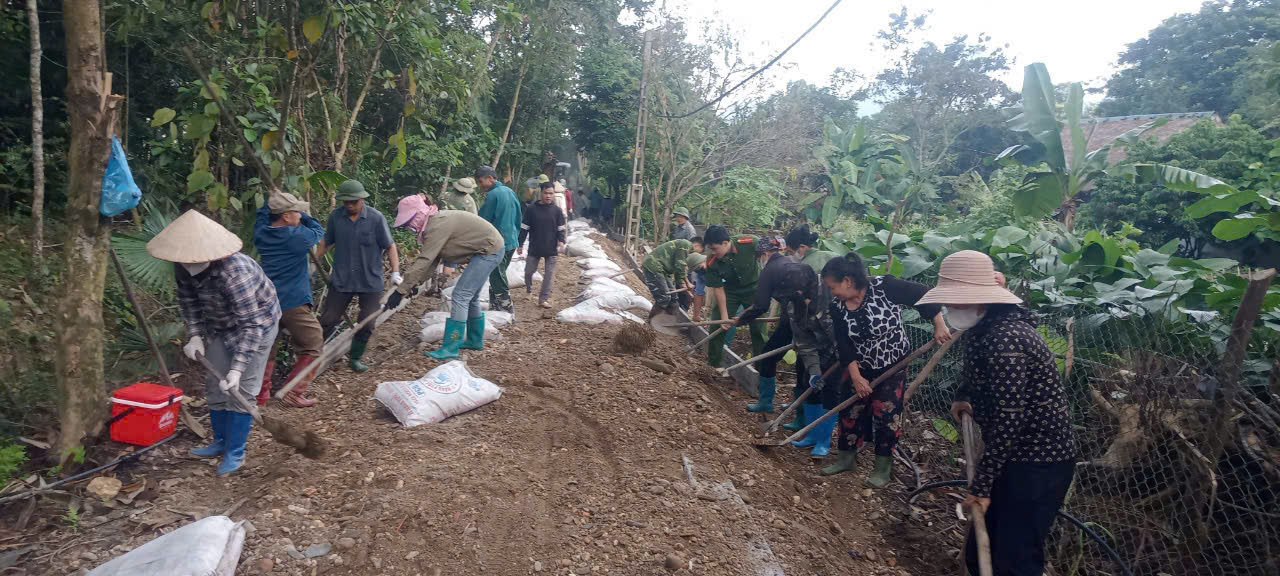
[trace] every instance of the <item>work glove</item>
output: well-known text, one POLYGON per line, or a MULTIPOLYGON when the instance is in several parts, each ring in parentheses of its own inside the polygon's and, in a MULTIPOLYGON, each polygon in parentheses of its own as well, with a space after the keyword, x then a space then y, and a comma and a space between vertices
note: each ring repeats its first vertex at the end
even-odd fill
POLYGON ((403 281, 402 275, 398 272, 392 272, 390 278, 393 286, 399 286, 403 281))
POLYGON ((235 369, 229 371, 219 384, 220 389, 224 392, 227 392, 239 386, 240 380, 242 374, 240 370, 233 370, 235 369))
POLYGON ((197 360, 197 355, 203 356, 205 352, 204 344, 201 336, 193 336, 188 341, 186 345, 184 345, 183 350, 185 356, 192 360, 197 360))
POLYGON ((398 291, 393 291, 386 301, 383 308, 388 310, 397 308, 403 299, 404 296, 398 291))
POLYGON ((818 375, 811 375, 809 378, 809 386, 816 391, 822 391, 825 385, 825 381, 818 375))

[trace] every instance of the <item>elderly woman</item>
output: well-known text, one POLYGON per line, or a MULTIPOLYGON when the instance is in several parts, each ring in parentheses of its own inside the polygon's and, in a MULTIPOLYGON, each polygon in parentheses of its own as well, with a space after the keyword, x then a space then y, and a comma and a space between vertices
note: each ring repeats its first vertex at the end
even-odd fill
MULTIPOLYGON (((842 364, 847 364, 848 380, 823 390, 823 405, 828 411, 855 393, 865 405, 856 418, 851 417, 852 407, 840 415, 839 454, 836 463, 822 469, 822 474, 831 475, 854 470, 856 452, 863 444, 874 441, 875 468, 866 481, 866 486, 883 489, 891 480, 892 454, 901 431, 899 422, 907 371, 901 371, 887 378, 873 389, 869 384, 909 354, 911 347, 903 326, 900 306, 914 306, 923 318, 932 321, 936 339, 942 343, 951 337, 938 305, 920 304, 919 300, 928 290, 927 286, 888 275, 870 277, 858 253, 851 252, 842 257, 831 259, 824 267, 822 274, 824 282, 834 297, 830 307, 834 336, 842 364)), ((830 442, 829 438, 811 436, 803 441, 809 444, 830 442)))
MULTIPOLYGON (((965 330, 966 352, 964 378, 950 410, 958 422, 963 414, 970 414, 981 429, 985 452, 978 463, 966 505, 978 504, 984 509, 990 540, 994 575, 1041 574, 1044 563, 1044 540, 1072 481, 1076 451, 1068 406, 1054 357, 1036 330, 1033 314, 1016 306, 1022 301, 1003 287, 1003 278, 994 272, 991 258, 977 251, 961 251, 947 257, 941 264, 938 285, 921 298, 920 303, 946 306, 945 317, 953 327, 965 330)), ((965 556, 971 574, 978 574, 976 538, 971 534, 965 556)))

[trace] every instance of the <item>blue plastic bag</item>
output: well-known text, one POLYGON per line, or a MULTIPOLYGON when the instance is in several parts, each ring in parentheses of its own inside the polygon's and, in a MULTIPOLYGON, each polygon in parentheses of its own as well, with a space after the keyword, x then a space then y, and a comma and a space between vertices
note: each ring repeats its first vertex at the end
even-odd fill
POLYGON ((126 156, 119 139, 113 136, 110 156, 104 173, 100 206, 100 213, 105 216, 111 217, 134 208, 139 202, 142 195, 134 180, 128 165, 126 156))

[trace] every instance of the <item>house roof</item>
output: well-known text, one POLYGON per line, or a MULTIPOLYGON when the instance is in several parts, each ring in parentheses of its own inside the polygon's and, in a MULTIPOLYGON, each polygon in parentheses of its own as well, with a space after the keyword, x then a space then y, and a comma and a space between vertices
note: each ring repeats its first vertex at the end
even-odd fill
MULTIPOLYGON (((1142 138, 1154 138, 1161 143, 1165 142, 1173 135, 1185 130, 1201 120, 1208 118, 1216 124, 1223 124, 1214 112, 1189 112, 1185 113, 1153 114, 1097 118, 1081 121, 1086 139, 1086 152, 1092 152, 1113 141, 1130 130, 1163 118, 1168 118, 1168 122, 1145 133, 1142 138)), ((1069 128, 1065 125, 1060 134, 1066 159, 1069 164, 1073 154, 1073 144, 1069 128)), ((1125 159, 1125 151, 1121 148, 1113 148, 1108 155, 1109 164, 1125 159)))

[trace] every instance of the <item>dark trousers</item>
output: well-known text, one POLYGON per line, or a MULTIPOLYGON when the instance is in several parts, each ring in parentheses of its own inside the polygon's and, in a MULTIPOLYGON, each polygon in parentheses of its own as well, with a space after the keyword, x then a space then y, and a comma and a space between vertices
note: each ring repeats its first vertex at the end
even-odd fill
MULTIPOLYGON (((788 322, 781 322, 770 335, 763 348, 762 354, 784 347, 792 343, 792 334, 788 322)), ((755 365, 760 377, 776 377, 776 366, 783 356, 779 355, 759 361, 755 365)), ((802 363, 797 361, 796 366, 801 367, 802 363)), ((805 384, 807 388, 807 378, 805 384)))
MULTIPOLYGON (((905 384, 905 372, 899 372, 875 387, 870 396, 852 404, 839 414, 839 425, 838 448, 843 451, 860 449, 866 442, 874 442, 876 456, 891 456, 901 432, 900 424, 897 419, 902 410, 902 401, 905 384), (853 416, 854 409, 860 407, 858 414, 853 416)), ((841 379, 840 384, 828 384, 823 391, 823 405, 829 410, 854 395, 852 383, 847 379, 841 379)), ((874 379, 864 372, 869 381, 874 379)))
POLYGON ((675 289, 673 284, 670 278, 655 273, 649 270, 642 270, 642 278, 647 288, 649 289, 654 300, 653 307, 655 315, 658 309, 664 309, 669 307, 678 302, 676 296, 668 293, 675 289))
POLYGON ((492 307, 505 306, 506 303, 510 301, 509 290, 509 285, 507 277, 507 270, 510 264, 514 254, 514 249, 505 252, 498 266, 491 273, 489 279, 489 284, 490 302, 492 307))
MULTIPOLYGON (((382 294, 377 292, 363 293, 339 292, 330 287, 329 292, 323 303, 320 318, 324 339, 327 339, 341 321, 352 299, 359 297, 359 316, 356 322, 358 323, 371 315, 378 313, 380 309, 380 301, 382 294)), ((374 329, 373 321, 355 334, 354 339, 367 343, 374 329)))
MULTIPOLYGON (((1058 511, 1061 507, 1073 478, 1075 465, 1072 461, 1052 463, 1030 463, 1008 462, 993 484, 990 505, 985 515, 985 522, 989 533, 994 576, 1041 576, 1044 566, 1044 543, 1058 511)), ((965 552, 965 559, 970 575, 979 575, 976 538, 971 528, 965 552)))

